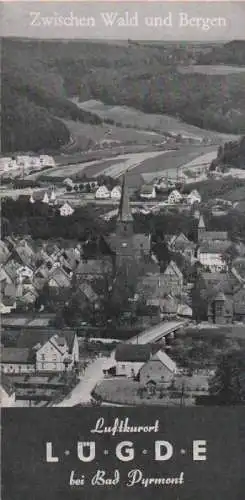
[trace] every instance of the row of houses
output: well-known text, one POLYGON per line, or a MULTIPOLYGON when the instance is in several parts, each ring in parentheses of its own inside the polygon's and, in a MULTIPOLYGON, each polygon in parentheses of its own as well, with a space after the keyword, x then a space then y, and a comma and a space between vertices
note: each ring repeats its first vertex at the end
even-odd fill
POLYGON ((17 176, 20 174, 27 173, 31 170, 39 170, 46 167, 55 167, 56 165, 54 158, 52 156, 44 154, 45 155, 16 155, 12 157, 0 157, 0 175, 4 175, 2 174, 17 176))
MULTIPOLYGON (((165 202, 166 205, 186 204, 189 205, 197 204, 201 203, 201 196, 197 190, 190 191, 192 192, 187 195, 182 194, 176 189, 174 189, 174 190, 170 192, 165 202)), ((144 199, 155 199, 157 196, 157 187, 154 185, 146 184, 141 187, 140 193, 140 197, 144 199)))
POLYGON ((60 204, 58 202, 56 194, 53 188, 50 192, 46 191, 37 191, 32 193, 29 199, 29 202, 33 205, 36 203, 40 202, 52 207, 55 207, 61 216, 69 216, 73 215, 74 211, 75 211, 71 204, 66 201, 64 203, 60 204))
POLYGON ((30 306, 35 303, 45 284, 51 289, 59 291, 70 288, 74 270, 78 267, 83 255, 82 246, 78 244, 65 247, 60 247, 55 244, 45 243, 37 245, 29 239, 9 238, 4 241, 0 241, 0 260, 1 264, 0 268, 1 298, 1 313, 8 313, 15 309, 16 305, 23 306, 30 306))

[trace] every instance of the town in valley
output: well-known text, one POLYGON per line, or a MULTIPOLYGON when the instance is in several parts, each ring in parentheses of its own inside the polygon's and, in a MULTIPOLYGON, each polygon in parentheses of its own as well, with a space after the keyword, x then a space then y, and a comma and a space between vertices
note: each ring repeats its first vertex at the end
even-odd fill
POLYGON ((213 405, 245 405, 245 41, 218 44, 176 43, 156 44, 127 41, 121 44, 80 41, 6 40, 2 48, 2 151, 0 157, 1 238, 0 245, 1 319, 1 405, 22 407, 127 406, 153 405, 179 407, 213 405))

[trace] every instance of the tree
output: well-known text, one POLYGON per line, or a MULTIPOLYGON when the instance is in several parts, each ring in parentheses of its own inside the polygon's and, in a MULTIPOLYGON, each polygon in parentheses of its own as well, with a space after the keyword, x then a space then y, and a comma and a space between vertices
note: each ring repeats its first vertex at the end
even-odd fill
POLYGON ((219 405, 234 405, 245 404, 245 349, 240 351, 234 351, 224 354, 221 358, 214 376, 210 383, 209 390, 210 394, 216 396, 219 405))
POLYGON ((233 242, 224 253, 223 256, 223 258, 228 267, 229 268, 230 268, 234 260, 235 259, 239 256, 239 252, 235 244, 233 242))

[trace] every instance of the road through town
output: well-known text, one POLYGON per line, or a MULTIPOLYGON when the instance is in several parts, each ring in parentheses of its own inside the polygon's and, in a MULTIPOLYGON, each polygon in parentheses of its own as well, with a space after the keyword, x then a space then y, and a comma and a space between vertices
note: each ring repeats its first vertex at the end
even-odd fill
POLYGON ((85 404, 90 402, 91 398, 91 393, 95 386, 102 380, 103 376, 103 370, 109 369, 115 362, 114 355, 114 351, 109 358, 103 357, 96 358, 93 362, 91 362, 83 374, 79 383, 72 391, 61 403, 57 404, 58 407, 71 407, 77 404, 85 404))
MULTIPOLYGON (((82 376, 79 383, 63 401, 55 406, 62 407, 71 407, 77 404, 85 404, 90 402, 91 398, 91 393, 96 385, 103 379, 103 370, 107 370, 115 364, 115 351, 113 351, 109 357, 99 357, 89 364, 89 365, 82 376)), ((144 344, 158 340, 163 336, 175 331, 186 323, 185 321, 168 321, 170 322, 161 323, 141 333, 136 337, 131 338, 128 342, 133 344, 137 343, 144 344)))

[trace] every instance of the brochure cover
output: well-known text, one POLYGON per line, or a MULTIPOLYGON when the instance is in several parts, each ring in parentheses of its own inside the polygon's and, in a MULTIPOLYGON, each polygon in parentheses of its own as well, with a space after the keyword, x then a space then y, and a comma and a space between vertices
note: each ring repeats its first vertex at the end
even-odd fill
POLYGON ((0 160, 1 232, 1 410, 2 500, 116 500, 151 500, 243 500, 245 488, 245 61, 245 2, 145 1, 5 2, 1 4, 1 148, 0 160))

